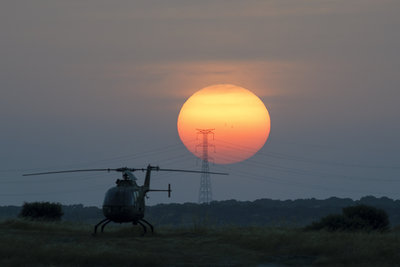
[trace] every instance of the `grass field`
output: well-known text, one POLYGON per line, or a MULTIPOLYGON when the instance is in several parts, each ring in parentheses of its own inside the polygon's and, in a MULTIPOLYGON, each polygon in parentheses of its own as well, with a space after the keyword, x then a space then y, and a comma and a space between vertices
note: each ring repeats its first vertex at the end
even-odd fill
POLYGON ((15 220, 0 221, 0 266, 283 266, 287 265, 298 266, 323 265, 334 266, 340 265, 377 266, 392 266, 400 264, 400 232, 394 231, 382 234, 378 233, 351 233, 305 232, 299 229, 289 229, 253 227, 237 227, 207 228, 197 226, 185 229, 167 228, 157 228, 155 233, 141 237, 141 227, 133 227, 127 224, 126 227, 108 227, 105 233, 92 236, 92 225, 64 223, 44 223, 15 220))

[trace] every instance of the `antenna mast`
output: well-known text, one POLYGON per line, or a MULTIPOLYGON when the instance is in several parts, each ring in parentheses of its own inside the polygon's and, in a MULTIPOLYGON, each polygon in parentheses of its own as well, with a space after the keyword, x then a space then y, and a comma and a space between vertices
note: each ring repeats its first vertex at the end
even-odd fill
POLYGON ((212 132, 216 129, 196 129, 197 131, 197 137, 200 133, 202 136, 202 143, 199 144, 195 147, 202 147, 202 157, 201 155, 202 163, 202 172, 200 180, 199 199, 199 203, 204 203, 209 204, 212 200, 212 196, 211 183, 209 169, 209 163, 208 163, 210 158, 208 155, 208 147, 216 147, 212 144, 208 144, 208 135, 212 135, 214 140, 214 132, 212 132))

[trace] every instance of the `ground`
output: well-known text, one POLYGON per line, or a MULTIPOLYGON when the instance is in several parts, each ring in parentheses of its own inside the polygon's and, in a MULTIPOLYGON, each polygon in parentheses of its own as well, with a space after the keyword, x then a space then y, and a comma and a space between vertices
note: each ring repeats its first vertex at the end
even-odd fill
POLYGON ((285 266, 289 265, 296 266, 325 265, 393 266, 399 264, 400 232, 392 231, 385 233, 352 233, 306 232, 301 229, 290 229, 258 227, 244 227, 228 226, 219 228, 194 226, 190 228, 156 228, 156 233, 142 236, 141 228, 127 225, 124 227, 110 226, 105 233, 92 236, 92 225, 84 224, 31 222, 20 220, 9 220, 0 222, 0 266, 285 266))

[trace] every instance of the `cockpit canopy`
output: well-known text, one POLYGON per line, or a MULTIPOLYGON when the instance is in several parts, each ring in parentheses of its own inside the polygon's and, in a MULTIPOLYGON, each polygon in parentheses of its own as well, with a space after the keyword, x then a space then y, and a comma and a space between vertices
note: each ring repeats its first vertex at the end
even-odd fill
POLYGON ((103 206, 134 206, 137 202, 139 194, 138 190, 134 187, 121 187, 115 186, 117 187, 110 188, 107 192, 105 196, 103 206))

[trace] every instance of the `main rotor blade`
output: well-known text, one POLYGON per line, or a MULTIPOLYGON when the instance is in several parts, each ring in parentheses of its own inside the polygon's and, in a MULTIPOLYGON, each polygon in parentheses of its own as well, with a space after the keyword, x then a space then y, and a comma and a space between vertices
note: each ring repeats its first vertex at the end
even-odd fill
POLYGON ((28 176, 41 175, 54 174, 65 173, 82 172, 88 172, 105 171, 114 171, 118 169, 111 169, 107 168, 109 169, 89 169, 73 170, 55 171, 47 172, 37 173, 23 174, 23 176, 28 176))
POLYGON ((210 174, 225 175, 229 175, 229 173, 213 172, 208 172, 198 171, 188 170, 172 169, 158 169, 155 171, 164 171, 179 172, 196 173, 205 173, 210 174))
MULTIPOLYGON (((112 168, 102 169, 85 169, 69 170, 57 171, 45 172, 37 173, 23 174, 23 176, 31 176, 40 175, 57 174, 66 173, 85 172, 93 172, 108 171, 106 172, 115 171, 119 172, 130 171, 132 172, 137 171, 145 171, 148 169, 144 168, 139 169, 123 167, 122 168, 110 169, 112 168)), ((214 172, 207 172, 190 170, 172 169, 161 169, 157 167, 156 168, 151 170, 156 171, 164 171, 177 172, 198 173, 204 173, 220 175, 228 175, 228 173, 214 172)))

